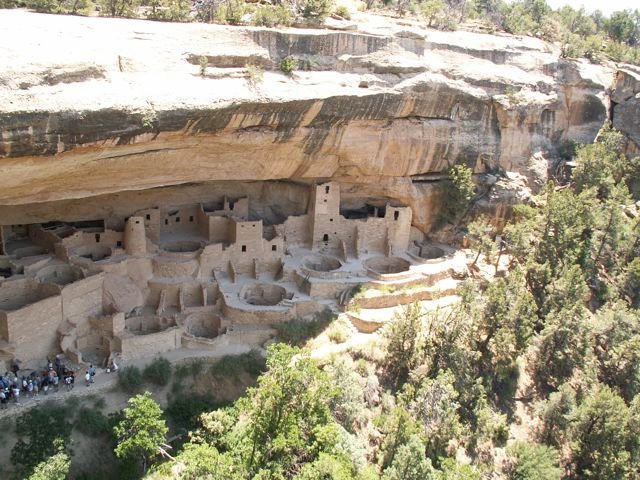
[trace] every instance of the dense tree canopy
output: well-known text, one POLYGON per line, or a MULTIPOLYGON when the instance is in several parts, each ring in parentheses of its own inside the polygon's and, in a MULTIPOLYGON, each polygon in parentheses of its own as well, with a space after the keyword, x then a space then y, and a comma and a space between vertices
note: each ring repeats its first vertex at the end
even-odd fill
POLYGON ((129 406, 123 410, 123 417, 114 428, 114 435, 117 439, 116 454, 119 458, 127 457, 139 459, 142 467, 142 471, 146 471, 148 466, 153 458, 160 453, 160 449, 165 440, 168 430, 160 407, 151 397, 149 391, 143 394, 137 395, 129 399, 129 406))

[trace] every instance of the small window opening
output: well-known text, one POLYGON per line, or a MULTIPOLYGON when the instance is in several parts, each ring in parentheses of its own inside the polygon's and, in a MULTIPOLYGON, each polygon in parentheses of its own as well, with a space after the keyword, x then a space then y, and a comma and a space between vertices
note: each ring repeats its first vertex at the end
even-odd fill
POLYGON ((193 222, 194 220, 194 216, 190 216, 189 218, 189 222, 193 222))
POLYGON ((180 217, 176 217, 175 220, 176 223, 179 223, 180 221, 180 217))
POLYGON ((272 245, 271 250, 273 251, 277 251, 277 247, 276 245, 272 245))
POLYGON ((244 252, 248 251, 247 250, 247 246, 246 245, 242 245, 241 247, 241 251, 244 252))
POLYGON ((323 202, 326 203, 327 203, 327 199, 324 199, 323 202))
POLYGON ((323 237, 323 242, 328 242, 329 240, 329 236, 328 234, 324 234, 323 237))
POLYGON ((331 187, 327 186, 325 188, 325 192, 327 195, 330 191, 330 188, 331 187))
POLYGON ((117 247, 122 247, 122 241, 117 241, 116 244, 117 247))
POLYGON ((100 234, 95 234, 95 239, 96 243, 99 243, 100 241, 100 234))
POLYGON ((332 218, 330 218, 330 222, 333 222, 335 220, 332 218))
POLYGON ((394 221, 397 221, 399 218, 399 211, 395 211, 394 214, 394 221))
POLYGON ((168 219, 165 219, 165 223, 164 221, 165 225, 168 225, 168 219))
POLYGON ((151 219, 151 215, 150 214, 146 214, 146 220, 150 220, 151 219))
POLYGON ((135 221, 136 224, 140 224, 140 221, 138 220, 135 221))
POLYGON ((233 203, 229 203, 229 210, 231 211, 235 210, 234 209, 235 204, 233 203))

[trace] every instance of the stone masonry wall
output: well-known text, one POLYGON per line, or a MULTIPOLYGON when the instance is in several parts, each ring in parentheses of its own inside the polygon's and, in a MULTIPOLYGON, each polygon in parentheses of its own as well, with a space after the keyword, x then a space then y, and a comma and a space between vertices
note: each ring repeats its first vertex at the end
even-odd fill
POLYGON ((57 350, 57 330, 62 320, 62 308, 60 295, 44 299, 15 311, 6 313, 6 318, 8 334, 8 341, 13 343, 19 347, 19 359, 24 362, 37 361, 44 362, 46 357, 57 350))

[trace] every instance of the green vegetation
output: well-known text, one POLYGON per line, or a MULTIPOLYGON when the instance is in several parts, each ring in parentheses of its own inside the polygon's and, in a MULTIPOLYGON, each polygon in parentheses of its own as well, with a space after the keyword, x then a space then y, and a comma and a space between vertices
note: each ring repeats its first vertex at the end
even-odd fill
POLYGON ((109 421, 98 408, 90 408, 84 405, 79 411, 74 426, 77 430, 88 436, 94 437, 106 434, 109 432, 110 428, 109 421))
POLYGON ((120 369, 118 373, 118 381, 120 386, 124 391, 129 393, 133 393, 139 390, 144 382, 143 374, 139 368, 135 366, 127 366, 120 369))
POLYGON ((457 222, 467 210, 475 194, 475 185, 472 178, 473 173, 471 168, 464 165, 454 165, 445 170, 446 178, 444 184, 444 193, 446 200, 442 208, 441 217, 443 221, 457 222))
POLYGON ((218 5, 214 18, 215 23, 219 23, 233 25, 241 25, 243 16, 248 12, 248 5, 242 0, 225 0, 218 5))
POLYGON ((198 418, 203 412, 212 411, 225 405, 215 401, 211 395, 205 394, 191 394, 186 396, 179 391, 176 395, 171 397, 166 412, 168 418, 177 425, 185 426, 192 429, 198 427, 198 418))
POLYGON ((493 259, 496 250, 495 239, 496 232, 494 227, 489 222, 489 220, 483 217, 478 217, 467 226, 468 236, 472 249, 477 252, 474 260, 471 265, 471 269, 475 267, 481 255, 484 257, 486 263, 491 263, 493 259))
POLYGON ((253 17, 253 24, 257 26, 274 27, 280 26, 287 27, 293 24, 294 18, 291 9, 284 4, 278 4, 276 5, 261 5, 257 7, 253 17))
POLYGON ((326 328, 336 318, 329 308, 317 314, 311 319, 306 319, 296 318, 291 320, 274 326, 278 334, 279 339, 287 343, 294 345, 301 346, 309 339, 316 336, 326 328))
POLYGON ((38 475, 34 478, 42 478, 47 470, 45 465, 39 465, 52 457, 56 457, 56 463, 63 463, 61 457, 55 455, 60 454, 65 455, 64 450, 69 441, 72 429, 72 425, 66 407, 52 402, 46 402, 45 404, 27 411, 17 417, 15 429, 18 439, 11 452, 11 462, 15 470, 16 478, 27 478, 31 472, 38 475))
POLYGON ((338 6, 335 10, 335 14, 340 17, 346 20, 350 20, 351 18, 351 12, 346 6, 342 5, 338 6))
POLYGON ((421 336, 422 328, 422 312, 418 304, 414 303, 403 307, 401 314, 396 314, 393 320, 385 329, 383 333, 387 341, 387 357, 389 364, 387 369, 392 377, 400 384, 406 381, 409 372, 415 367, 419 360, 420 349, 422 340, 421 336))
MULTIPOLYGON (((456 29, 458 24, 457 20, 459 18, 451 7, 443 0, 425 0, 418 5, 420 5, 419 10, 425 20, 428 27, 447 31, 456 29)), ((412 9, 412 4, 407 1, 409 9, 412 9)))
POLYGON ((101 8, 100 11, 101 15, 115 17, 125 17, 132 18, 137 16, 137 12, 140 5, 140 0, 99 0, 98 4, 101 8))
POLYGON ((180 384, 188 377, 195 379, 203 372, 205 366, 204 363, 204 359, 196 358, 189 361, 175 366, 174 373, 174 382, 180 384))
POLYGON ((265 368, 265 360, 260 351, 255 348, 246 353, 234 355, 228 355, 223 357, 211 366, 210 373, 224 378, 235 377, 244 372, 257 376, 264 372, 265 368))
POLYGON ((87 0, 0 0, 0 8, 7 8, 24 7, 29 8, 37 12, 46 13, 73 14, 88 14, 90 7, 94 5, 87 0))
POLYGON ((56 454, 36 465, 32 473, 28 478, 28 480, 66 480, 70 466, 70 460, 68 455, 64 450, 62 442, 58 440, 59 441, 54 442, 54 446, 58 451, 56 454))
POLYGON ((328 15, 329 16, 333 8, 333 0, 303 0, 297 3, 300 12, 304 18, 318 23, 322 23, 328 15))
POLYGON ((508 452, 510 463, 508 470, 508 478, 511 480, 560 480, 562 477, 562 471, 559 466, 559 452, 552 447, 533 443, 517 442, 508 448, 508 452))
POLYGON ((141 4, 150 8, 146 15, 146 18, 156 20, 176 22, 181 22, 188 21, 190 17, 191 7, 191 3, 187 0, 148 0, 141 4))
POLYGON ((133 458, 139 461, 143 474, 147 469, 153 458, 159 454, 161 446, 164 442, 168 431, 163 416, 162 409, 151 397, 149 392, 130 398, 129 406, 123 410, 123 416, 113 429, 114 435, 117 440, 117 445, 114 451, 118 458, 133 458))
POLYGON ((168 384, 171 378, 172 372, 172 365, 165 357, 158 356, 149 364, 143 369, 143 376, 145 380, 159 386, 164 386, 168 384))
MULTIPOLYGON (((343 436, 337 424, 332 421, 328 402, 336 393, 330 385, 328 375, 322 372, 312 360, 295 348, 277 345, 270 348, 267 364, 268 372, 259 379, 258 386, 249 390, 233 407, 205 414, 201 417, 202 427, 196 435, 207 444, 199 447, 189 446, 176 458, 176 462, 183 462, 193 448, 202 448, 201 454, 215 460, 202 465, 198 473, 203 476, 220 474, 223 470, 228 478, 285 478, 285 472, 303 471, 310 478, 316 478, 317 471, 327 468, 347 468, 347 459, 340 453, 339 442, 343 436), (295 368, 290 367, 295 356, 295 368)), ((166 478, 171 475, 171 462, 158 468, 157 478, 166 478)))
POLYGON ((291 56, 286 56, 288 57, 284 57, 280 63, 280 67, 279 67, 282 72, 286 74, 291 74, 297 67, 298 62, 295 58, 291 56))

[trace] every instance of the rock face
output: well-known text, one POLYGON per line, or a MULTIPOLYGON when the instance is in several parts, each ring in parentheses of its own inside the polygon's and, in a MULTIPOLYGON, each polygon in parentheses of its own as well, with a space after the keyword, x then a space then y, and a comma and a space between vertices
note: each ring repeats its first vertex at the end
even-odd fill
POLYGON ((613 125, 625 134, 629 140, 628 147, 629 154, 640 153, 640 67, 626 66, 616 73, 615 87, 612 93, 611 99, 613 107, 613 125))
MULTIPOLYGON (((509 171, 524 171, 533 152, 552 151, 564 140, 591 142, 608 116, 607 89, 614 78, 612 69, 560 59, 556 48, 535 39, 458 32, 446 33, 405 26, 362 24, 358 32, 259 29, 196 24, 170 24, 142 21, 38 15, 19 11, 0 11, 2 50, 0 80, 0 224, 9 224, 30 205, 79 199, 101 205, 100 196, 175 185, 220 181, 292 180, 309 182, 319 179, 339 180, 349 196, 393 196, 415 207, 414 224, 427 229, 433 217, 426 210, 435 194, 433 185, 418 179, 456 163, 466 163, 479 173, 499 167, 509 171), (293 55, 304 69, 285 76, 278 67, 283 57, 293 55), (245 65, 259 65, 264 71, 263 80, 247 78, 245 65), (199 63, 206 56, 208 67, 202 76, 199 63)), ((614 124, 632 118, 637 124, 638 102, 616 100, 614 124)), ((74 217, 74 209, 60 208, 57 217, 74 217)))

